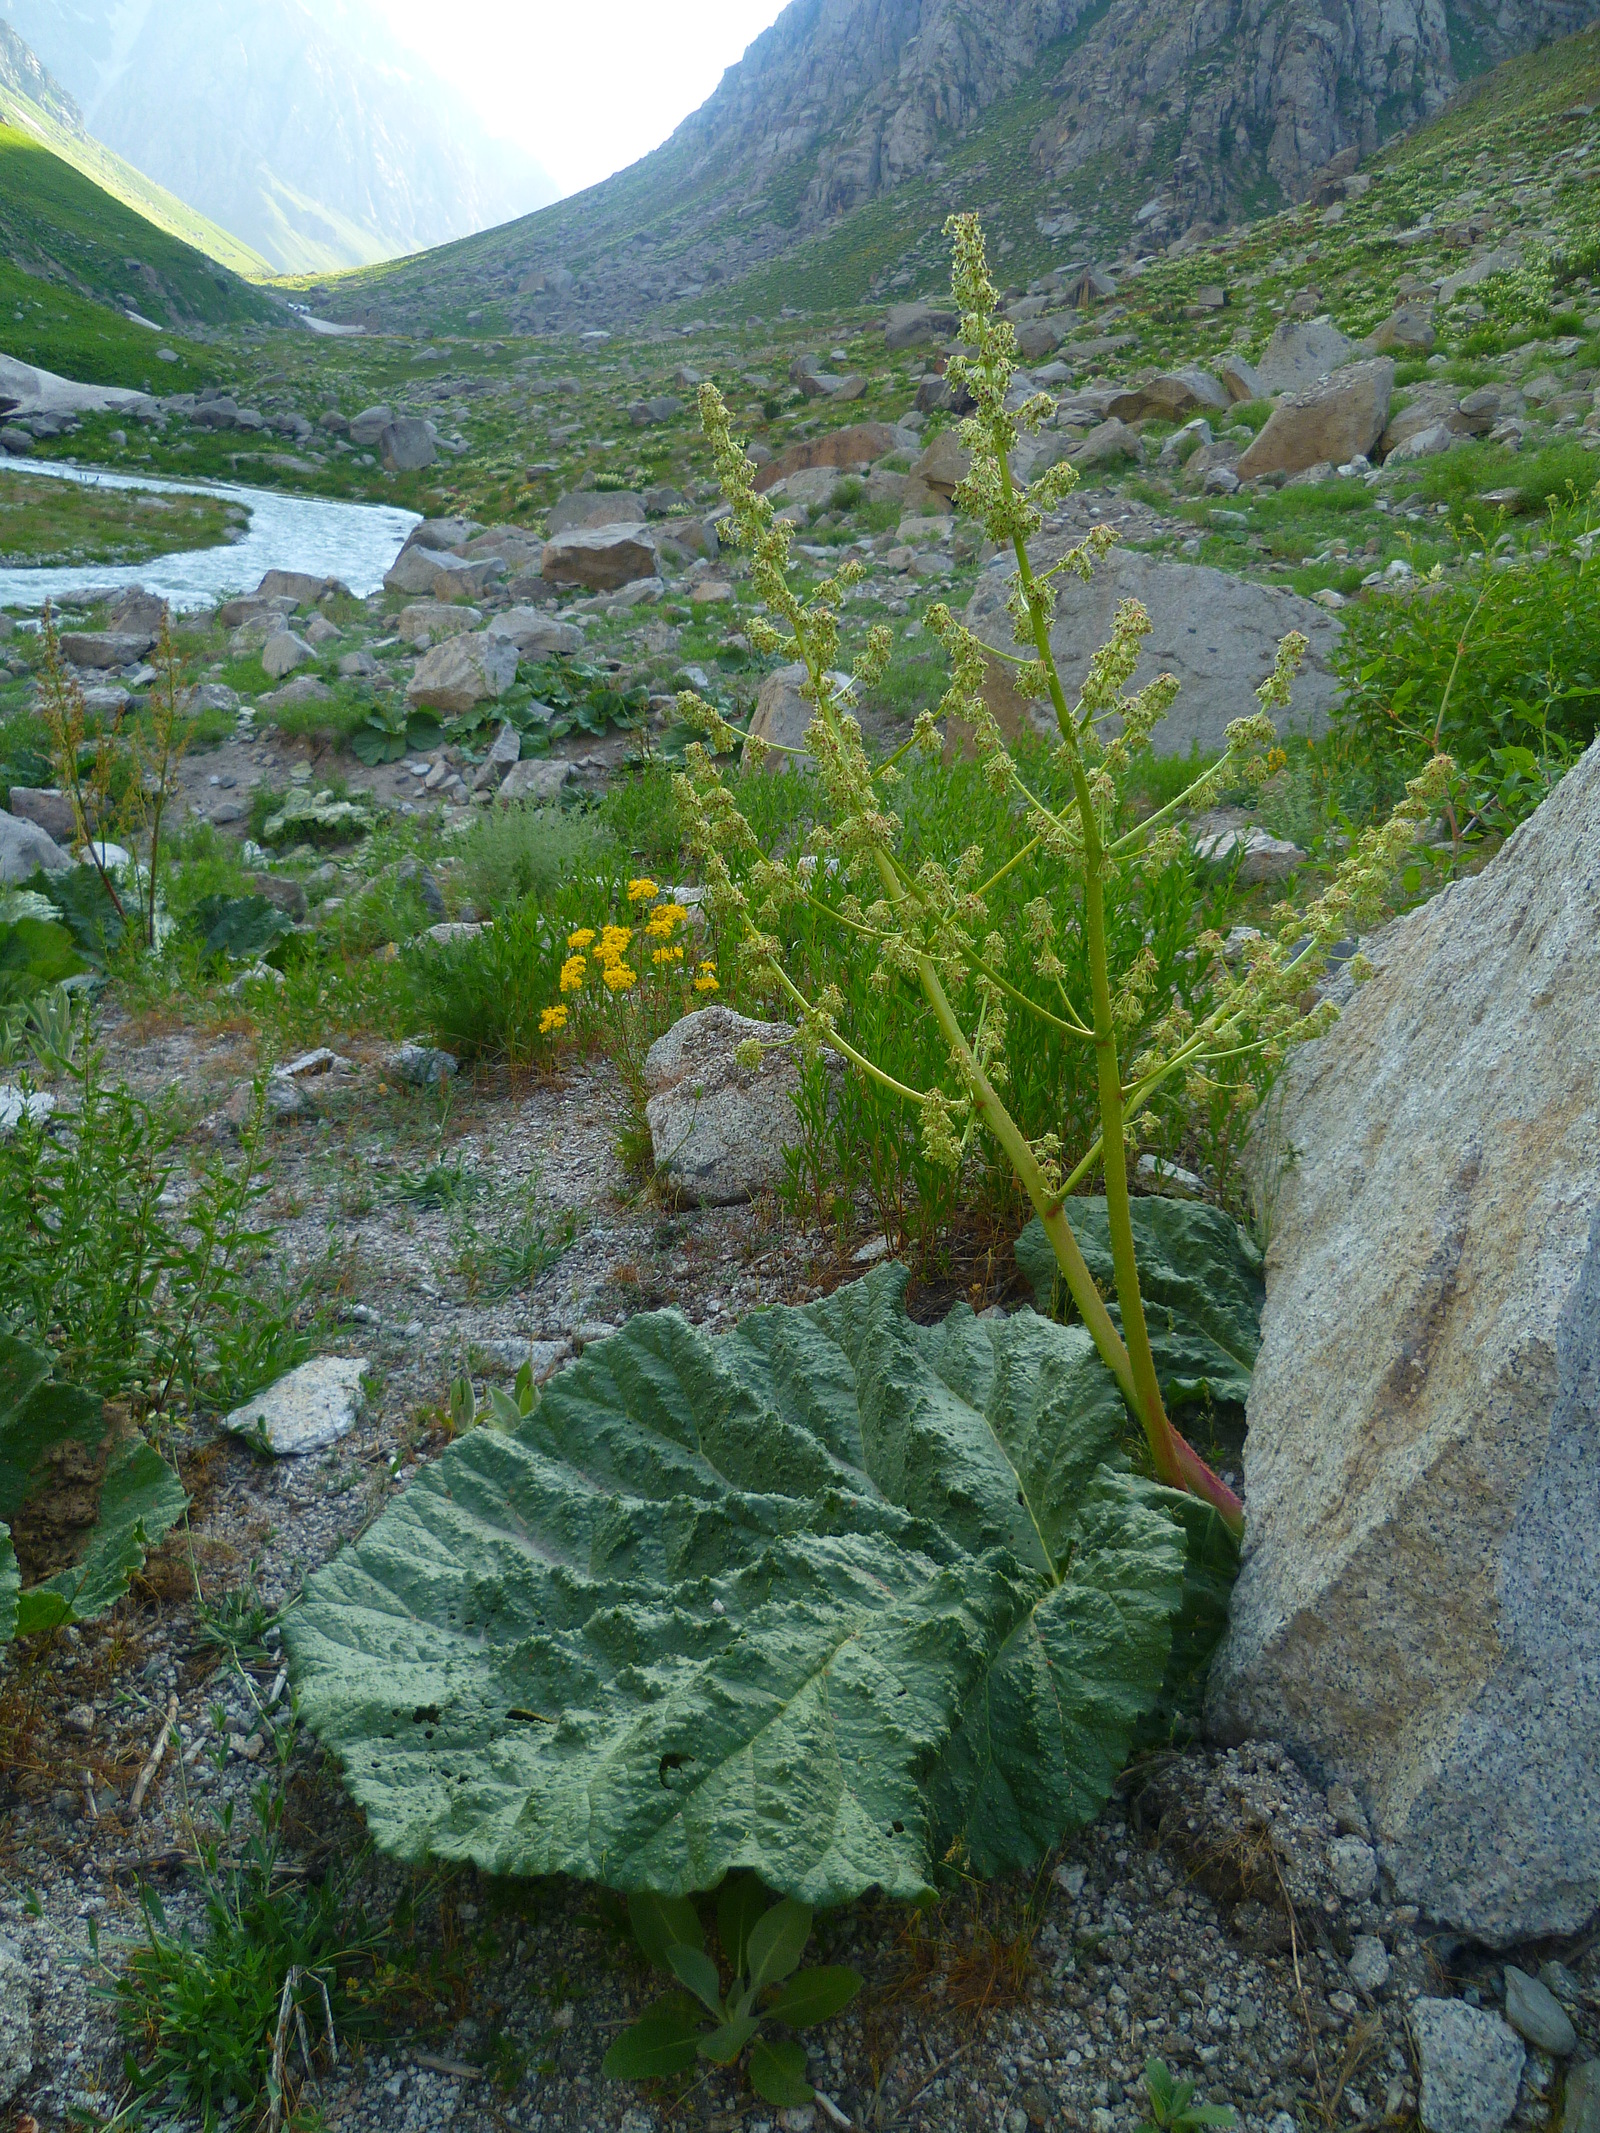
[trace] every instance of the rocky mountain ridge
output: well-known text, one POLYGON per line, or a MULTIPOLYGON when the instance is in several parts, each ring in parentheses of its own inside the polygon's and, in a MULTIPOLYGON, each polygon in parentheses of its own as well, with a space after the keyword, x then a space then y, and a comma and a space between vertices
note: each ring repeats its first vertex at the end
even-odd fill
MULTIPOLYGON (((859 289, 829 288, 829 299, 910 288, 940 249, 928 241, 948 207, 976 205, 1028 273, 1065 248, 1092 260, 1152 254, 1307 197, 1331 163, 1342 170, 1441 110, 1467 81, 1503 59, 1579 29, 1600 14, 1600 0, 1022 0, 795 0, 660 150, 589 192, 429 263, 428 285, 474 301, 499 295, 514 304, 513 323, 536 329, 621 322, 827 245, 832 281, 845 259, 859 289)), ((403 273, 343 293, 377 324, 417 313, 403 273)))
POLYGON ((331 0, 314 8, 299 0, 270 0, 246 10, 215 0, 3 0, 11 24, 76 101, 98 139, 287 272, 325 271, 415 252, 527 212, 554 197, 555 186, 529 156, 485 137, 464 104, 391 40, 379 16, 360 0, 331 0))

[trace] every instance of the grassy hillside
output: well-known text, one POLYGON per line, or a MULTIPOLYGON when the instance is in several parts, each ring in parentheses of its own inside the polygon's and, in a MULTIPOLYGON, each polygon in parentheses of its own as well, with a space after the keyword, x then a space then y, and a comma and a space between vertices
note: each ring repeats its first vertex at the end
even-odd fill
MULTIPOLYGON (((80 127, 75 127, 47 107, 0 83, 0 125, 34 140, 126 208, 162 232, 242 276, 263 280, 271 274, 270 265, 247 245, 153 181, 80 127)), ((0 190, 0 200, 10 196, 0 190)))
POLYGON ((173 336, 196 327, 214 329, 282 316, 274 300, 155 224, 31 137, 13 127, 0 126, 0 348, 15 357, 94 382, 137 384, 159 376, 176 385, 185 367, 156 360, 157 335, 123 317, 119 298, 132 296, 140 312, 173 336))

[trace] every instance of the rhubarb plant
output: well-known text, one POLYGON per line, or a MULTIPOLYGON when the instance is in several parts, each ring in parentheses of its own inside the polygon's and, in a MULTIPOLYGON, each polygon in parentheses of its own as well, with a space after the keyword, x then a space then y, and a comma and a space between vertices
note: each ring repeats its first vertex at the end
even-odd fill
MULTIPOLYGON (((1323 1033, 1335 1009, 1303 1013, 1299 1001, 1324 966, 1327 947, 1375 919, 1401 858, 1449 784, 1450 760, 1435 755, 1389 822, 1362 833, 1321 895, 1303 909, 1280 906, 1276 933, 1253 942, 1240 969, 1228 969, 1215 934, 1194 943, 1216 977, 1207 1010, 1147 1013, 1155 963, 1147 949, 1116 969, 1108 953, 1107 892, 1121 873, 1164 866, 1177 850, 1184 810, 1213 805, 1224 785, 1264 780, 1275 732, 1269 712, 1287 705, 1306 639, 1286 636, 1254 711, 1228 727, 1226 756, 1135 828, 1118 828, 1117 782, 1151 741, 1179 686, 1166 674, 1129 693, 1149 615, 1127 600, 1075 693, 1064 684, 1050 637, 1059 583, 1068 572, 1088 579, 1115 537, 1098 526, 1047 569, 1034 564, 1029 543, 1078 479, 1065 460, 1022 487, 1009 464, 1019 438, 1054 411, 1047 393, 1011 405, 1016 336, 1001 316, 975 216, 949 221, 963 347, 948 371, 976 405, 960 432, 972 464, 955 497, 1010 557, 1015 653, 987 648, 941 604, 928 617, 951 662, 949 691, 919 716, 911 741, 873 762, 851 705, 880 681, 891 651, 888 629, 872 628, 849 676, 840 676, 840 606, 865 566, 850 560, 803 598, 788 571, 792 526, 774 513, 713 384, 700 387, 700 411, 753 583, 768 612, 748 627, 757 649, 803 664, 813 717, 801 751, 814 760, 828 811, 798 852, 782 857, 764 851, 714 757, 735 739, 715 709, 687 691, 678 708, 709 745, 690 749, 676 789, 723 937, 735 941, 746 981, 793 1011, 811 1056, 826 1045, 919 1111, 929 1157, 958 1167, 975 1132, 994 1137, 1032 1205, 1071 1303, 1144 1435, 1155 1475, 1209 1503, 1236 1537, 1244 1527, 1240 1500, 1172 1424, 1153 1353, 1135 1246, 1127 1167, 1154 1096, 1176 1080, 1200 1098, 1253 1055, 1275 1063, 1291 1043, 1323 1033), (908 987, 935 1022, 950 1069, 938 1085, 901 1085, 852 1040, 837 987, 803 990, 785 965, 785 919, 806 906, 837 926, 841 953, 871 957, 877 984, 908 987), (917 855, 893 800, 909 752, 940 759, 953 728, 967 733, 993 789, 1011 798, 1024 836, 996 870, 975 845, 951 869, 917 855), (1100 1130, 1088 1147, 1068 1153, 1053 1134, 1029 1139, 1005 1102, 1004 1047, 1008 1016, 1035 1015, 1094 1060, 1100 1130), (1029 780, 983 696, 988 660, 1008 660, 1020 695, 1049 704, 1068 801, 1054 805, 1029 780), (988 894, 1008 871, 1039 852, 1056 866, 1057 892, 1028 905, 1026 940, 1007 939, 989 925, 988 894), (1115 1314, 1092 1275, 1073 1218, 1073 1194, 1095 1174, 1103 1179, 1115 1314), (1074 997, 1057 947, 1066 927, 1083 929, 1089 990, 1074 997), (1144 1031, 1130 1058, 1124 1032, 1144 1031)), ((747 771, 776 745, 753 737, 743 747, 747 771)))

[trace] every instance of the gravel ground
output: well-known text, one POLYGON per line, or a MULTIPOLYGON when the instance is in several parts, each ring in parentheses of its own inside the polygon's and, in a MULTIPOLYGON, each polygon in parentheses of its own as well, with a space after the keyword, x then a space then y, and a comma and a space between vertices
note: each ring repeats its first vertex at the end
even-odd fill
MULTIPOLYGON (((156 1888, 174 1927, 202 1916, 189 1859, 232 1807, 243 1830, 252 1789, 286 1757, 290 1860, 314 1874, 361 1855, 361 1827, 311 1740, 294 1737, 274 1630, 230 1656, 195 1603, 246 1586, 270 1609, 378 1512, 444 1441, 440 1410, 455 1371, 509 1375, 532 1342, 547 1369, 632 1310, 672 1303, 713 1329, 761 1302, 804 1300, 847 1273, 769 1205, 669 1215, 627 1196, 610 1145, 618 1092, 606 1068, 586 1068, 559 1084, 458 1084, 448 1102, 385 1082, 380 1049, 314 1084, 311 1109, 272 1128, 272 1201, 283 1268, 314 1274, 335 1351, 369 1359, 369 1399, 363 1421, 326 1453, 269 1464, 215 1431, 196 1431, 178 1447, 193 1515, 112 1617, 0 1659, 0 1939, 27 1971, 33 2067, 12 2099, 25 2133, 109 2113, 121 2094, 121 2044, 89 1950, 93 1925, 109 1958, 140 1933, 140 1880, 156 1888), (497 1301, 472 1292, 472 1247, 529 1195, 552 1235, 573 1240, 534 1280, 497 1301), (444 1154, 482 1185, 456 1209, 417 1205, 401 1183, 444 1154), (134 1815, 134 1783, 175 1699, 177 1742, 134 1815)), ((738 2074, 709 2073, 675 2095, 606 2083, 598 2067, 611 2039, 657 1988, 591 1917, 593 1893, 566 1883, 490 1884, 469 1871, 426 1877, 403 1942, 420 1984, 382 2044, 344 2048, 319 2097, 328 2127, 407 2133, 454 2125, 643 2133, 656 2126, 765 2129, 831 2124, 922 2133, 1072 2128, 1111 2133, 1139 2124, 1143 2061, 1158 2054, 1256 2133, 1411 2122, 1419 2097, 1406 2008, 1424 1992, 1502 2004, 1500 1963, 1387 1900, 1354 1798, 1324 1795, 1274 1746, 1160 1757, 1131 1771, 1103 1816, 1027 1881, 957 1891, 926 1916, 869 1900, 819 1922, 815 1954, 861 1968, 867 1988, 846 2015, 810 2035, 812 2077, 828 2103, 782 2114, 756 2102, 738 2074)), ((176 1085, 191 1106, 197 1155, 215 1146, 216 1116, 256 1063, 243 1036, 136 1033, 112 1027, 108 1066, 146 1093, 176 1085)), ((1520 1956, 1568 1960, 1584 2056, 1600 2045, 1600 1965, 1586 1950, 1551 1946, 1520 1956)), ((1514 2125, 1550 2125, 1557 2068, 1531 2052, 1514 2125)), ((358 1867, 360 1892, 386 1917, 418 1883, 370 1858, 358 1867)))

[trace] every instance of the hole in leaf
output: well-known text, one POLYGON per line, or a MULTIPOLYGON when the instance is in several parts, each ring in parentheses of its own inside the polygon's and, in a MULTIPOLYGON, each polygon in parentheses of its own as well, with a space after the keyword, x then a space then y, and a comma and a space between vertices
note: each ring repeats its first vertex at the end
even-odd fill
POLYGON ((677 1752, 665 1754, 661 1759, 658 1768, 658 1777, 663 1788, 668 1788, 669 1772, 675 1772, 694 1758, 677 1752))

